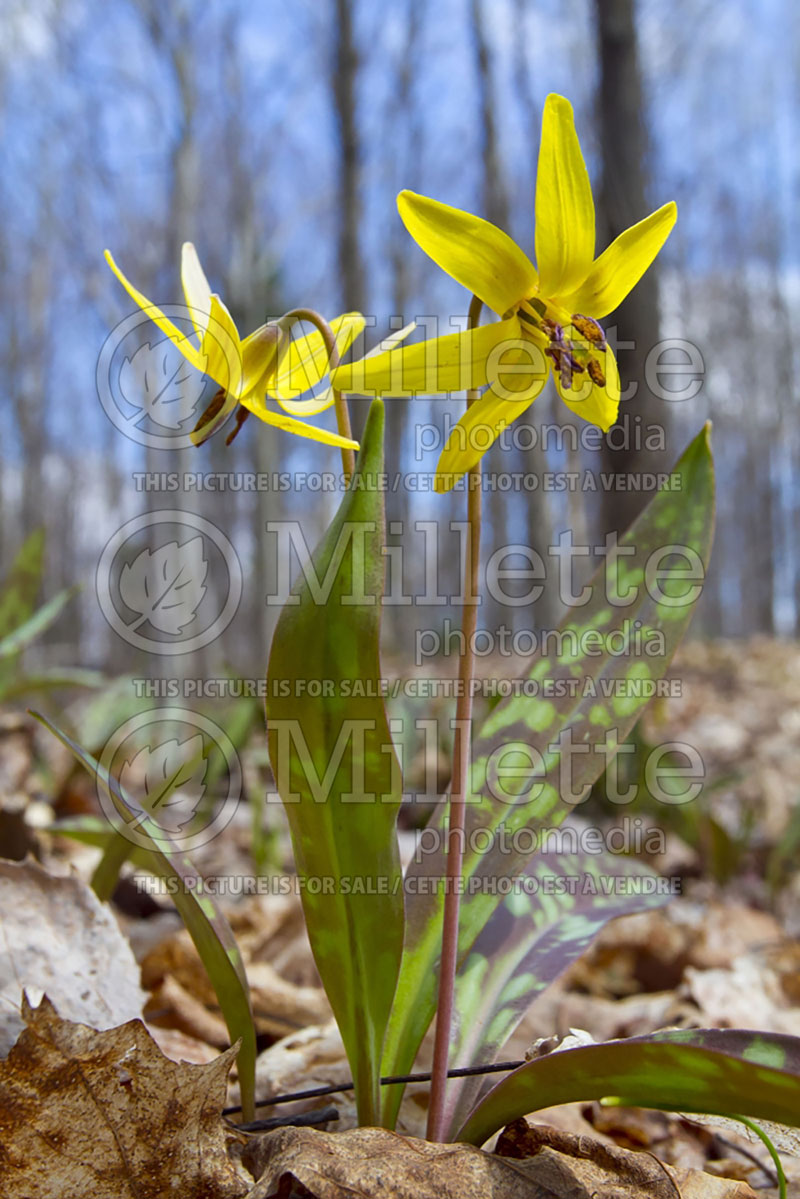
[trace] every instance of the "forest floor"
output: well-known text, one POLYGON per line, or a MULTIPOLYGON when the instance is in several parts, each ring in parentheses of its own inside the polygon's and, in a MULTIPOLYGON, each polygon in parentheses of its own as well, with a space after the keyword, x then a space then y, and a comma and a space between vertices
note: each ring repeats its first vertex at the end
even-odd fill
MULTIPOLYGON (((673 665, 674 696, 653 701, 639 729, 634 775, 647 751, 668 741, 690 746, 701 756, 706 778, 701 796, 686 806, 637 802, 623 812, 597 792, 577 818, 606 829, 636 817, 661 834, 658 852, 643 855, 658 872, 677 880, 679 893, 666 907, 611 922, 588 952, 535 1001, 502 1056, 521 1059, 536 1041, 581 1030, 597 1040, 642 1034, 666 1027, 750 1028, 800 1035, 800 644, 760 639, 746 643, 690 642, 673 665)), ((532 1132, 513 1128, 498 1148, 512 1160, 546 1150, 562 1171, 560 1183, 507 1178, 481 1182, 475 1195, 703 1195, 733 1198, 778 1194, 776 1174, 764 1147, 739 1125, 691 1121, 676 1114, 583 1103, 535 1113, 532 1132), (655 1161, 653 1179, 640 1174, 655 1161)), ((0 873, 3 920, 11 928, 10 899, 24 909, 30 952, 47 966, 31 974, 63 1015, 77 1020, 81 1002, 65 979, 78 941, 109 938, 97 953, 111 953, 117 929, 78 929, 82 899, 63 890, 91 876, 99 851, 45 830, 52 820, 98 809, 92 785, 29 717, 9 710, 0 719, 0 833, 5 857, 34 856, 47 875, 0 873)), ((348 1082, 350 1072, 311 955, 296 894, 251 896, 222 902, 246 962, 259 1038, 257 1093, 262 1096, 348 1082)), ((111 905, 131 954, 99 1004, 113 1009, 97 1027, 109 1028, 142 1013, 154 1042, 173 1062, 213 1063, 228 1044, 226 1029, 203 967, 168 898, 145 893, 128 865, 111 905)), ((253 875, 251 814, 244 804, 224 832, 202 850, 194 863, 207 875, 253 875)), ((356 1126, 351 1094, 346 1092, 261 1111, 266 1117, 319 1111, 323 1121, 280 1147, 288 1162, 312 1131, 343 1132, 356 1126)), ((22 1026, 18 1013, 23 955, 9 951, 12 966, 0 973, 0 1052, 5 1056, 22 1026)), ((267 866, 278 875, 291 873, 291 854, 279 809, 268 810, 267 866)), ((402 1107, 399 1129, 413 1138, 424 1136, 428 1086, 412 1084, 402 1107)), ((285 1175, 300 1179, 297 1191, 254 1187, 253 1198, 274 1194, 345 1195, 334 1169, 313 1185, 286 1164, 285 1175)), ((245 787, 254 793, 265 778, 263 734, 255 730, 242 754, 245 787)), ((800 1196, 800 1146, 782 1141, 790 1195, 800 1196)), ((244 1195, 242 1167, 237 1174, 186 1194, 244 1195)), ((426 1194, 421 1185, 393 1180, 386 1194, 426 1194)), ((474 1193, 458 1173, 448 1183, 463 1196, 474 1193)), ((415 834, 404 817, 403 848, 407 857, 415 834)), ((226 1101, 238 1102, 234 1069, 226 1101)))

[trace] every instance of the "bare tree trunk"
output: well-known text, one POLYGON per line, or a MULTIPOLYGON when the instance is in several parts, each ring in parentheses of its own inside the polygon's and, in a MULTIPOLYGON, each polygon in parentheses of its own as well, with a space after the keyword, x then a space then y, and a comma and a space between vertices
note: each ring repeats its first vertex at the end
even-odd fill
MULTIPOLYGON (((646 161, 647 147, 644 118, 644 99, 636 37, 635 0, 595 0, 595 16, 600 68, 598 113, 602 168, 599 220, 600 244, 604 247, 625 229, 644 217, 648 210, 646 161)), ((633 292, 605 322, 610 329, 617 325, 619 340, 634 343, 633 348, 619 353, 623 390, 634 383, 637 387, 636 397, 621 404, 621 418, 639 415, 645 423, 667 423, 668 406, 649 392, 645 379, 645 363, 648 352, 659 340, 658 282, 654 268, 650 268, 633 292)), ((629 525, 648 498, 638 491, 611 489, 603 492, 602 518, 605 532, 622 530, 629 525)), ((652 452, 635 450, 631 444, 616 450, 604 446, 604 466, 611 472, 634 472, 662 469, 667 463, 653 459, 652 452)))
POLYGON ((470 0, 470 23, 475 55, 478 101, 480 116, 479 128, 483 168, 482 177, 483 203, 485 217, 507 231, 510 223, 510 206, 501 157, 495 115, 496 108, 494 72, 487 35, 483 0, 470 0))
MULTIPOLYGON (((362 206, 360 185, 361 149, 357 115, 357 84, 360 61, 354 28, 355 0, 333 0, 333 51, 331 65, 331 92, 339 136, 339 148, 337 188, 338 236, 337 256, 342 307, 344 311, 364 311, 366 300, 365 275, 361 245, 362 206)), ((366 418, 366 404, 351 402, 351 416, 355 437, 360 438, 366 418)))
POLYGON ((357 119, 356 88, 360 61, 355 39, 353 0, 334 0, 335 17, 332 74, 332 93, 340 140, 340 155, 338 165, 338 201, 339 213, 338 260, 343 308, 350 310, 362 310, 365 295, 364 270, 360 242, 360 228, 362 217, 360 186, 361 151, 357 119))
MULTIPOLYGON (((552 509, 550 494, 542 489, 542 481, 548 469, 547 453, 542 444, 541 438, 537 436, 536 443, 519 453, 521 471, 539 478, 539 488, 526 496, 525 538, 528 545, 538 553, 545 565, 550 565, 547 550, 554 540, 552 509)), ((535 96, 530 68, 529 47, 526 37, 525 13, 530 7, 530 0, 514 0, 514 20, 516 31, 513 53, 514 84, 516 93, 525 115, 527 126, 533 131, 542 120, 538 100, 535 96)), ((556 579, 547 581, 544 592, 535 605, 533 618, 529 613, 526 624, 534 624, 539 629, 548 629, 556 624, 560 616, 561 606, 558 599, 556 579)), ((549 388, 522 419, 540 429, 548 420, 551 410, 551 395, 549 388)), ((570 507, 574 528, 582 511, 582 493, 570 493, 570 507)), ((536 176, 532 163, 531 180, 536 176)), ((568 469, 574 469, 571 461, 568 469)))
MULTIPOLYGON (((470 0, 469 17, 475 61, 477 104, 479 115, 478 130, 481 159, 481 185, 484 215, 496 225, 508 231, 510 221, 510 207, 501 158, 495 115, 496 110, 494 67, 492 52, 487 35, 483 0, 470 0)), ((489 518, 491 527, 492 549, 509 542, 508 524, 509 510, 508 496, 496 489, 489 492, 489 518)), ((492 603, 486 598, 487 609, 483 614, 483 622, 496 626, 517 614, 515 609, 508 610, 496 602, 492 603)), ((500 445, 495 443, 486 458, 489 475, 498 475, 508 468, 508 459, 500 445)))

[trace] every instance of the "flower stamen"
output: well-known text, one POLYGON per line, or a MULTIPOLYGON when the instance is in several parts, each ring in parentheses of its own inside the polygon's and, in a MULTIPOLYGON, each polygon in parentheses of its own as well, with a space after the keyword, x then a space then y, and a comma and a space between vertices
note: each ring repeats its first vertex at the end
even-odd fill
POLYGON ((572 325, 589 341, 604 351, 607 347, 604 331, 598 322, 592 318, 576 313, 571 316, 572 325))

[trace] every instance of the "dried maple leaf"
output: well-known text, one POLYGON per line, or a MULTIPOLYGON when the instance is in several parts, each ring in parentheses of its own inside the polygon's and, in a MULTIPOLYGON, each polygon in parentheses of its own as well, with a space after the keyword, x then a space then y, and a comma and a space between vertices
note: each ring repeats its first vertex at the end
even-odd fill
POLYGON ((185 1199, 239 1199, 246 1191, 226 1153, 227 1132, 220 1115, 235 1048, 203 1067, 165 1059, 139 1019, 104 1032, 61 1019, 46 996, 36 1010, 23 1001, 24 1030, 0 1068, 0 1194, 6 1199, 163 1199, 171 1195, 185 1199))

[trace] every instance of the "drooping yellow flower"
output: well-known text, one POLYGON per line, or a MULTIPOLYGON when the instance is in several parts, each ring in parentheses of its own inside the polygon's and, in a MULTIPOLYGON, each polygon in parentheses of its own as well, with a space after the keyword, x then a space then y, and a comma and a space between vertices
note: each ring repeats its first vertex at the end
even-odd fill
POLYGON ((477 403, 473 403, 452 432, 437 464, 436 490, 445 492, 477 461, 505 427, 525 411, 542 390, 551 372, 560 397, 575 414, 607 431, 616 419, 621 391, 617 364, 598 321, 616 308, 647 270, 668 237, 677 216, 676 204, 670 202, 624 232, 595 259, 595 211, 588 174, 577 137, 571 104, 561 96, 550 94, 545 103, 536 183, 535 246, 538 269, 508 235, 486 220, 406 190, 397 197, 400 216, 419 246, 443 269, 491 308, 502 320, 462 333, 451 334, 342 367, 334 373, 333 383, 342 390, 391 395, 435 394, 490 385, 477 403))
MULTIPOLYGON (((284 318, 263 325, 242 340, 231 315, 219 296, 212 292, 192 243, 186 242, 182 250, 181 276, 186 306, 198 340, 180 330, 160 309, 137 290, 120 270, 109 251, 105 251, 106 261, 133 300, 172 342, 191 365, 220 385, 219 403, 215 405, 211 419, 191 435, 197 443, 206 439, 239 402, 264 422, 294 434, 329 445, 357 449, 359 443, 297 419, 317 414, 334 404, 332 389, 328 386, 320 395, 304 400, 295 397, 315 386, 328 370, 328 357, 321 334, 316 331, 291 341, 291 320, 284 318), (284 411, 279 413, 267 407, 266 398, 274 399, 284 411)), ((342 315, 330 324, 341 356, 365 327, 365 320, 358 312, 342 315)))

